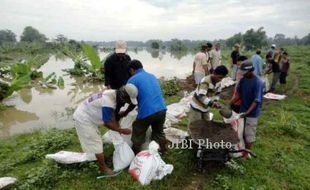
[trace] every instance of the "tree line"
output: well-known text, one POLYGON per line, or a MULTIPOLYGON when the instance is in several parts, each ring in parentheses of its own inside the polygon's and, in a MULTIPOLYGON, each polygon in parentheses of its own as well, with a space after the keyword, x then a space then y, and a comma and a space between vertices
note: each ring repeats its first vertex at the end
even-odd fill
MULTIPOLYGON (((254 50, 259 48, 263 48, 273 43, 279 46, 294 45, 310 45, 310 33, 301 39, 296 36, 294 38, 290 38, 281 33, 277 34, 273 37, 267 37, 266 32, 262 26, 256 30, 252 28, 248 30, 244 33, 239 33, 235 34, 227 39, 223 39, 208 41, 214 43, 220 43, 222 47, 226 47, 230 48, 236 43, 238 43, 247 50, 254 50)), ((200 49, 201 45, 206 43, 206 40, 188 40, 172 39, 168 41, 164 41, 156 39, 152 39, 145 42, 139 41, 128 41, 128 46, 137 48, 142 47, 147 47, 155 49, 164 49, 168 48, 172 51, 180 51, 187 50, 200 49)), ((35 28, 31 26, 25 27, 21 36, 20 37, 20 42, 37 42, 46 43, 48 39, 45 35, 41 33, 35 28)), ((6 30, 0 30, 0 45, 7 43, 17 43, 16 35, 10 30, 4 29, 6 30)), ((78 42, 68 38, 61 34, 59 34, 52 41, 59 44, 70 43, 74 44, 78 42)), ((94 46, 109 47, 113 47, 116 41, 104 42, 100 42, 88 41, 88 43, 94 46)))

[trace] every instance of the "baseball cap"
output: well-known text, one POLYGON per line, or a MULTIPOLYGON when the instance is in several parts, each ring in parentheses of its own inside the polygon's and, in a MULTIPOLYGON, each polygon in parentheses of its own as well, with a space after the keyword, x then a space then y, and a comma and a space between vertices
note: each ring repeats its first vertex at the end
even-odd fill
POLYGON ((240 44, 238 43, 237 43, 233 45, 235 46, 233 47, 237 47, 240 48, 240 44))
POLYGON ((116 42, 115 47, 115 52, 118 53, 125 53, 127 49, 127 43, 125 41, 121 40, 120 40, 116 42))
POLYGON ((137 86, 135 86, 132 84, 126 84, 124 87, 125 90, 129 96, 132 103, 132 104, 137 105, 137 101, 138 91, 136 87, 137 86))
POLYGON ((276 45, 274 44, 272 44, 271 47, 276 48, 276 45))
POLYGON ((243 75, 247 73, 247 72, 254 71, 254 67, 251 61, 247 60, 243 62, 240 67, 240 70, 243 75))

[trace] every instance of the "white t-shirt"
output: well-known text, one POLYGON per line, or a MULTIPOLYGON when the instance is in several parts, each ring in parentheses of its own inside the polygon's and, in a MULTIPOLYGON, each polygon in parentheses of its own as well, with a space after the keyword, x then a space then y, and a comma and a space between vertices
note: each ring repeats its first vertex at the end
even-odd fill
POLYGON ((81 103, 75 111, 73 115, 74 120, 75 120, 81 123, 86 124, 102 125, 103 124, 102 111, 102 107, 109 107, 115 110, 116 106, 116 91, 114 90, 105 90, 105 91, 94 94, 89 97, 81 103))

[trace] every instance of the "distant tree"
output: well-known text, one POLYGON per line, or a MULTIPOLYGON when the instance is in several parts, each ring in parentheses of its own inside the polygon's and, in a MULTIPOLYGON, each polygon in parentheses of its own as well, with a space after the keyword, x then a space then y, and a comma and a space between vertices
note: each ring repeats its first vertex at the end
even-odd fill
POLYGON ((234 35, 226 40, 226 46, 230 48, 234 46, 234 44, 238 43, 241 44, 242 40, 242 34, 240 33, 238 33, 234 35))
POLYGON ((172 39, 171 41, 170 48, 171 51, 187 51, 188 49, 186 45, 180 40, 176 39, 172 39))
POLYGON ((63 43, 61 44, 68 42, 68 38, 66 37, 62 34, 58 34, 56 37, 55 41, 58 43, 63 43))
POLYGON ((28 27, 25 27, 23 32, 21 36, 21 41, 28 42, 46 42, 47 39, 44 34, 42 34, 36 29, 30 26, 26 26, 28 27))
POLYGON ((153 41, 151 44, 151 48, 155 49, 159 49, 160 47, 159 43, 157 41, 153 41))
POLYGON ((309 34, 301 39, 301 43, 304 45, 310 45, 310 32, 309 34))
POLYGON ((10 30, 0 30, 0 44, 7 42, 16 42, 16 35, 10 30))
POLYGON ((267 37, 266 32, 265 32, 263 27, 260 27, 259 29, 255 31, 254 29, 247 30, 245 34, 242 36, 243 42, 244 47, 245 45, 246 50, 253 50, 267 46, 267 37))

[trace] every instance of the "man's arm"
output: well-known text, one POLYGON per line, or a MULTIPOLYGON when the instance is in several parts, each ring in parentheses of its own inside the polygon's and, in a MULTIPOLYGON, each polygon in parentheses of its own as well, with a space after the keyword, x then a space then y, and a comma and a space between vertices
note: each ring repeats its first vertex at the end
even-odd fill
POLYGON ((192 75, 194 75, 196 64, 194 60, 193 65, 192 75))
POLYGON ((123 134, 129 134, 131 133, 131 129, 125 128, 120 128, 118 121, 116 121, 115 114, 113 109, 108 107, 103 107, 102 110, 102 118, 104 122, 104 125, 108 128, 114 131, 116 131, 123 134))
POLYGON ((121 117, 126 117, 128 114, 129 113, 136 107, 136 105, 130 104, 126 110, 122 112, 121 111, 118 115, 118 119, 123 118, 121 117))

